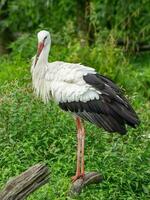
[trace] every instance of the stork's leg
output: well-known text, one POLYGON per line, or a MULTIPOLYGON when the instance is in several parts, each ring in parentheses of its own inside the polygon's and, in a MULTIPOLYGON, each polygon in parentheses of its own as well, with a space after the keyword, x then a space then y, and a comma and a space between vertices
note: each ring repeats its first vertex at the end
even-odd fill
POLYGON ((85 131, 82 121, 81 123, 81 119, 78 117, 76 118, 77 132, 77 138, 78 142, 77 149, 77 162, 76 175, 72 177, 73 182, 74 181, 81 177, 83 177, 85 175, 84 168, 84 145, 85 135, 85 131))
POLYGON ((76 117, 77 134, 77 139, 78 143, 77 148, 77 162, 76 175, 72 177, 73 182, 79 178, 81 177, 81 165, 80 167, 81 163, 81 158, 82 144, 82 130, 81 119, 78 117, 76 117))
POLYGON ((81 123, 81 132, 82 136, 81 139, 82 137, 81 150, 81 176, 83 177, 85 175, 84 168, 84 150, 85 138, 85 134, 84 123, 81 123))

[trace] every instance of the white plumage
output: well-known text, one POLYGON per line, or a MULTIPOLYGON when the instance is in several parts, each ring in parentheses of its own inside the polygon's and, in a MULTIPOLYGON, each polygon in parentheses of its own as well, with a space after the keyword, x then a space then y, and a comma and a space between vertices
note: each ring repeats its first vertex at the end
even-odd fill
MULTIPOLYGON (((50 63, 46 62, 44 58, 45 54, 41 53, 40 57, 36 64, 36 68, 35 66, 34 68, 35 64, 36 57, 34 57, 31 69, 32 74, 33 86, 37 95, 41 97, 45 103, 48 101, 52 98, 58 103, 61 102, 83 101, 84 102, 95 99, 99 99, 99 97, 100 91, 98 91, 90 85, 89 85, 83 80, 83 76, 88 74, 88 73, 92 74, 96 74, 95 70, 92 68, 84 66, 80 64, 75 64, 58 61, 50 63)), ((46 54, 49 51, 45 51, 46 54)))

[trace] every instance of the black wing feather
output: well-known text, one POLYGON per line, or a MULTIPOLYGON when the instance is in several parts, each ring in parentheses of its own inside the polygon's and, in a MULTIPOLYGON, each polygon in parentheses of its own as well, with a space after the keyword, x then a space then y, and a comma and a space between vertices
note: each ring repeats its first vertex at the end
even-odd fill
POLYGON ((82 118, 97 125, 98 127, 102 127, 109 132, 119 132, 120 134, 124 134, 126 133, 126 129, 125 124, 127 124, 135 128, 139 123, 139 119, 137 115, 125 97, 123 96, 121 91, 119 87, 114 84, 111 80, 99 74, 88 74, 84 76, 83 77, 84 81, 88 84, 95 88, 97 90, 101 92, 99 96, 99 100, 94 99, 86 102, 71 102, 59 103, 59 105, 63 110, 68 111, 75 113, 82 118))

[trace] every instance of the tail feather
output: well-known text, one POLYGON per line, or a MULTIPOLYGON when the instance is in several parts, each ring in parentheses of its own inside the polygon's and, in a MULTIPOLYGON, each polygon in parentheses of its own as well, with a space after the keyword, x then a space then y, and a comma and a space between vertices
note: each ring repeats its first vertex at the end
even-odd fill
POLYGON ((115 104, 109 106, 112 108, 113 112, 114 111, 121 117, 124 119, 127 124, 135 128, 138 124, 139 125, 140 122, 138 117, 137 115, 133 110, 129 109, 126 107, 118 103, 113 103, 115 104))
POLYGON ((85 120, 86 120, 90 122, 91 122, 99 127, 103 127, 106 131, 111 132, 117 132, 121 134, 126 134, 127 131, 126 130, 125 124, 123 120, 122 120, 120 116, 118 121, 117 119, 116 119, 110 115, 108 116, 109 115, 94 113, 81 112, 77 114, 79 116, 85 120))

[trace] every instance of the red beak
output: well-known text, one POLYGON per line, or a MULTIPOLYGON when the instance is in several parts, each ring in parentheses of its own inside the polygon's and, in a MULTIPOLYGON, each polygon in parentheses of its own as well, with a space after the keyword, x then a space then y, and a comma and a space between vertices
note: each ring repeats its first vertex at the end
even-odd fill
POLYGON ((42 42, 41 41, 38 45, 37 53, 35 63, 35 66, 41 53, 44 47, 44 43, 42 42))

